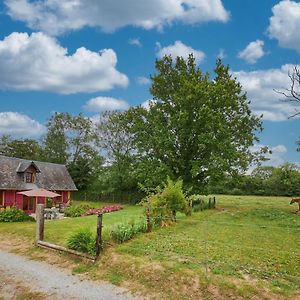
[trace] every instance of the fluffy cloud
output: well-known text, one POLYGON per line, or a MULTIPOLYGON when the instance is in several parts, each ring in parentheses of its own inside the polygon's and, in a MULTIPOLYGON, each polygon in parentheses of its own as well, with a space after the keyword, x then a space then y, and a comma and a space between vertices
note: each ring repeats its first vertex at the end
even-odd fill
POLYGON ((14 19, 25 22, 32 29, 46 32, 55 35, 71 30, 77 30, 86 26, 95 27, 99 27, 105 31, 113 31, 119 28, 130 25, 147 29, 157 28, 160 29, 175 22, 181 22, 187 24, 193 24, 211 21, 217 21, 226 22, 229 18, 229 14, 224 7, 221 0, 153 0, 149 1, 133 0, 129 0, 125 1, 121 0, 101 1, 95 0, 42 0, 38 1, 22 0, 5 0, 8 14, 14 19))
POLYGON ((111 49, 105 49, 99 52, 93 52, 83 47, 77 49, 74 54, 68 55, 67 49, 60 46, 56 40, 41 33, 33 33, 29 35, 26 33, 18 33, 14 32, 4 39, 0 41, 0 69, 6 72, 0 72, 0 89, 6 89, 40 91, 48 91, 66 94, 81 92, 94 92, 112 89, 116 86, 127 86, 128 82, 128 78, 123 74, 116 70, 117 58, 115 52, 111 49))
POLYGON ((270 19, 270 23, 268 29, 268 33, 270 37, 278 40, 280 46, 287 48, 294 49, 300 52, 300 37, 299 33, 300 23, 300 3, 293 1, 286 0, 278 3, 272 9, 273 15, 270 19))
POLYGON ((149 110, 150 106, 156 104, 156 100, 152 99, 150 99, 145 101, 140 105, 144 108, 144 109, 149 110))
POLYGON ((157 54, 156 52, 157 57, 161 58, 165 55, 171 55, 174 59, 178 56, 182 56, 183 58, 187 58, 189 54, 193 53, 194 56, 196 60, 197 64, 203 61, 205 57, 205 53, 201 51, 193 49, 193 48, 186 45, 180 41, 174 41, 176 42, 172 45, 167 46, 162 48, 160 44, 161 43, 157 43, 157 54))
POLYGON ((263 114, 265 120, 274 121, 283 121, 296 112, 297 107, 288 102, 284 102, 285 98, 284 96, 277 93, 273 90, 282 90, 290 86, 290 81, 287 73, 292 69, 292 65, 287 64, 278 69, 273 69, 253 71, 248 72, 244 71, 234 72, 233 73, 241 83, 245 91, 247 91, 248 99, 251 100, 251 106, 256 114, 263 114))
MULTIPOLYGON (((284 145, 280 144, 281 145, 272 146, 268 146, 269 150, 271 150, 271 154, 266 154, 265 156, 268 160, 262 163, 262 165, 267 166, 279 166, 285 163, 287 161, 286 160, 285 156, 288 151, 286 147, 284 145)), ((265 145, 261 145, 257 144, 252 147, 251 146, 251 151, 255 152, 258 151, 259 151, 260 148, 265 147, 265 145)), ((256 167, 252 167, 248 173, 252 173, 250 172, 256 167)))
POLYGON ((255 40, 257 41, 250 42, 245 49, 240 52, 239 51, 238 57, 242 59, 251 64, 252 64, 256 63, 258 59, 259 59, 265 55, 265 53, 263 49, 264 43, 262 40, 255 40))
POLYGON ((95 112, 99 112, 117 110, 125 110, 129 108, 129 104, 126 101, 109 97, 97 97, 89 100, 84 107, 85 110, 95 112))
POLYGON ((2 134, 11 135, 15 137, 20 137, 24 138, 26 137, 30 138, 37 137, 41 136, 46 131, 45 126, 25 115, 17 112, 0 112, 0 133, 2 134))

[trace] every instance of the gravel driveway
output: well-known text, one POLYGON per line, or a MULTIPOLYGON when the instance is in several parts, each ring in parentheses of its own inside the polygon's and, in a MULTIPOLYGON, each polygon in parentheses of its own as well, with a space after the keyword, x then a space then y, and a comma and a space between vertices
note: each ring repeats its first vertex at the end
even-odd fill
MULTIPOLYGON (((62 270, 43 262, 32 261, 20 256, 6 252, 0 250, 0 277, 3 275, 21 282, 30 287, 31 291, 45 294, 47 299, 62 299, 69 300, 73 299, 106 300, 124 299, 125 300, 138 299, 123 289, 108 283, 100 283, 81 279, 76 276, 72 275, 70 271, 62 270)), ((0 298, 6 296, 1 294, 1 288, 0 290, 0 298)))

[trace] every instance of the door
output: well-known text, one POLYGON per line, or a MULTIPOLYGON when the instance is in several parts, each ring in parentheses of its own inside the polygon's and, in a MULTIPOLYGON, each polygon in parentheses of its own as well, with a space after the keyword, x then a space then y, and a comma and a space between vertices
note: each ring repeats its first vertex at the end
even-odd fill
POLYGON ((24 196, 23 199, 23 210, 29 213, 34 213, 36 208, 36 201, 35 197, 30 197, 24 196))

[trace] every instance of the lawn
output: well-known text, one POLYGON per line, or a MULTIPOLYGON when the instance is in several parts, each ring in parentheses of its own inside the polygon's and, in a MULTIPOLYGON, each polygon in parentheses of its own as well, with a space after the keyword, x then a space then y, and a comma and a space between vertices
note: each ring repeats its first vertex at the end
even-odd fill
MULTIPOLYGON (((289 205, 289 198, 280 197, 228 196, 218 195, 217 200, 217 209, 195 213, 191 217, 179 216, 177 224, 167 227, 156 229, 151 233, 140 235, 129 242, 108 247, 99 262, 92 266, 80 262, 73 272, 85 273, 90 277, 108 280, 115 284, 123 285, 135 291, 140 291, 158 299, 239 299, 249 299, 254 296, 258 299, 300 299, 300 216, 293 213, 298 207, 289 205)), ((96 216, 87 217, 46 222, 46 240, 64 244, 65 240, 71 232, 83 227, 95 230, 96 216)), ((125 206, 124 210, 104 215, 104 230, 108 231, 115 223, 127 222, 142 215, 142 209, 138 206, 125 206)), ((0 224, 0 234, 7 232, 34 237, 34 224, 24 223, 20 224, 0 224)))
MULTIPOLYGON (((96 215, 92 216, 60 219, 61 220, 45 220, 45 241, 56 243, 60 245, 65 245, 69 236, 80 229, 87 229, 96 233, 96 215)), ((116 212, 104 214, 103 219, 103 234, 105 239, 108 239, 110 229, 120 223, 125 223, 140 219, 142 216, 142 206, 123 205, 123 209, 116 212)), ((35 223, 29 222, 25 222, 23 223, 0 223, 0 234, 8 233, 25 236, 31 239, 35 238, 35 223)), ((73 201, 73 205, 87 204, 93 207, 101 207, 112 204, 110 203, 101 203, 93 202, 73 201)))

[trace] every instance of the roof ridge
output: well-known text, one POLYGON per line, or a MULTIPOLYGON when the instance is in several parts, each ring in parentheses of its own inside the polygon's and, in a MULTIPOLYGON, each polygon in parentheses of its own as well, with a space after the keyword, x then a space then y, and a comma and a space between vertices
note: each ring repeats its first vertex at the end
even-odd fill
POLYGON ((65 166, 66 168, 66 165, 65 164, 61 164, 50 162, 45 161, 33 160, 26 159, 14 157, 12 157, 0 154, 0 158, 1 157, 17 160, 29 162, 35 162, 45 164, 49 164, 61 166, 65 166))

